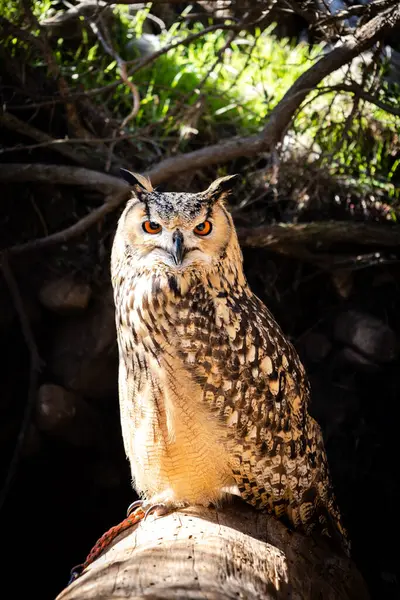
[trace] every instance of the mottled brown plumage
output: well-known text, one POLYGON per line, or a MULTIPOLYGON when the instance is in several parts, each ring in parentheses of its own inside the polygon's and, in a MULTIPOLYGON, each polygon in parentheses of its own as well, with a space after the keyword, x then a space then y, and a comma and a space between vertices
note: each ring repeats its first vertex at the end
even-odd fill
POLYGON ((133 174, 124 174, 133 186, 133 197, 121 216, 113 247, 112 269, 120 361, 119 386, 122 429, 126 453, 130 461, 134 485, 145 500, 174 506, 189 503, 206 504, 221 501, 229 490, 235 492, 255 507, 266 510, 306 533, 318 532, 330 536, 347 551, 348 545, 332 489, 320 427, 308 413, 310 390, 304 369, 295 350, 263 303, 252 293, 243 274, 242 257, 232 219, 223 202, 232 185, 231 178, 216 180, 205 193, 158 193, 133 174))

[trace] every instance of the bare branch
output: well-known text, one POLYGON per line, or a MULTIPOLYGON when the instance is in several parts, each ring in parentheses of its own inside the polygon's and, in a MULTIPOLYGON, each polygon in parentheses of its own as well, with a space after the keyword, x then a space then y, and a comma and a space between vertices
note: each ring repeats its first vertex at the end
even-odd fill
POLYGON ((145 175, 149 177, 155 186, 163 182, 169 180, 186 171, 194 171, 204 167, 220 163, 222 164, 239 157, 253 156, 267 149, 267 147, 261 134, 251 136, 235 138, 188 153, 165 159, 147 171, 145 175))
MULTIPOLYGON (((0 148, 0 155, 12 152, 23 151, 27 151, 40 148, 49 148, 57 152, 63 156, 89 169, 100 169, 102 168, 105 155, 104 150, 100 145, 108 141, 113 141, 115 137, 110 139, 106 138, 73 138, 55 139, 42 131, 27 123, 19 119, 10 113, 5 113, 0 116, 0 124, 24 136, 32 138, 38 141, 38 144, 22 145, 17 145, 10 148, 0 148), (87 149, 86 145, 96 145, 95 151, 87 149), (80 148, 71 149, 71 145, 80 146, 80 148)), ((112 155, 113 163, 117 162, 120 166, 127 165, 125 160, 112 155)), ((128 134, 118 137, 118 141, 134 137, 134 134, 128 134)))
POLYGON ((307 95, 309 90, 314 88, 327 76, 346 64, 370 47, 388 31, 400 22, 400 6, 397 5, 374 18, 358 30, 343 43, 324 56, 298 78, 272 112, 263 133, 265 143, 271 145, 279 141, 282 133, 286 128, 292 117, 307 95))
POLYGON ((13 256, 35 252, 41 250, 47 249, 66 242, 72 239, 80 236, 95 224, 102 220, 107 214, 115 210, 129 198, 130 193, 129 189, 125 189, 107 197, 103 205, 90 213, 68 228, 45 237, 30 241, 23 244, 14 246, 6 250, 8 255, 13 256))
MULTIPOLYGON (((328 267, 337 260, 333 254, 327 259, 327 255, 318 254, 323 248, 328 249, 332 244, 349 243, 357 245, 387 248, 398 248, 400 244, 400 230, 397 226, 368 223, 357 223, 347 222, 320 222, 301 224, 285 224, 267 225, 257 228, 238 227, 239 240, 242 246, 259 247, 268 247, 279 252, 316 263, 320 263, 328 267), (305 247, 314 244, 318 252, 305 251, 305 247)), ((115 210, 129 198, 130 187, 122 179, 82 168, 51 165, 28 165, 10 164, 0 166, 0 181, 16 182, 41 181, 61 184, 93 187, 109 195, 104 204, 70 227, 46 237, 37 239, 9 249, 9 255, 18 255, 51 247, 79 236, 109 213, 115 210)))
POLYGON ((91 21, 89 23, 92 30, 100 41, 104 49, 117 63, 122 81, 124 82, 127 87, 131 90, 133 103, 131 111, 123 121, 120 128, 122 131, 126 124, 137 115, 140 107, 140 98, 137 86, 132 83, 128 78, 126 65, 128 64, 120 57, 111 44, 106 41, 101 31, 95 22, 91 21))
MULTIPOLYGON (((125 5, 134 4, 138 4, 137 0, 101 0, 106 4, 121 4, 125 5)), ((152 0, 152 5, 163 4, 182 4, 181 0, 152 0)), ((217 0, 195 0, 199 3, 205 3, 210 4, 210 2, 217 2, 217 0)), ((232 0, 222 0, 226 3, 227 7, 232 4, 232 0)), ((146 2, 141 3, 145 6, 146 2)), ((222 8, 219 5, 218 8, 222 8)))
MULTIPOLYGON (((8 153, 27 151, 42 148, 52 148, 53 146, 57 146, 57 151, 59 146, 72 145, 97 145, 115 141, 115 135, 111 137, 103 137, 86 139, 74 138, 59 138, 55 139, 51 138, 47 141, 40 142, 36 144, 21 144, 16 146, 0 149, 0 155, 8 153)), ((138 132, 118 136, 118 141, 130 140, 134 138, 143 139, 138 132)), ((70 158, 73 158, 77 163, 81 162, 77 158, 76 154, 71 154, 70 158)), ((85 163, 87 162, 82 160, 82 164, 90 168, 90 165, 85 163)), ((324 93, 329 93, 329 89, 324 93)), ((60 152, 66 155, 66 152, 60 152)), ((0 123, 2 118, 0 115, 0 123)))
POLYGON ((400 116, 400 108, 390 105, 386 103, 381 100, 376 96, 364 90, 360 85, 354 82, 350 84, 340 84, 326 88, 326 92, 333 91, 346 92, 354 94, 358 96, 368 102, 377 106, 382 109, 388 113, 396 116, 400 116))
POLYGON ((253 228, 242 227, 238 229, 239 238, 242 245, 252 247, 271 247, 290 244, 315 245, 320 250, 325 249, 334 244, 343 244, 350 243, 363 246, 400 247, 400 229, 394 225, 390 225, 345 221, 323 221, 300 224, 276 224, 253 228))
MULTIPOLYGON (((37 140, 39 144, 32 145, 33 148, 51 146, 56 151, 63 156, 89 168, 100 168, 99 160, 93 160, 93 153, 91 156, 86 150, 73 149, 67 146, 63 141, 67 142, 69 140, 54 140, 52 137, 31 125, 21 120, 9 113, 0 114, 0 124, 24 136, 37 140)), ((12 148, 6 148, 0 149, 0 154, 10 151, 15 151, 22 150, 25 148, 16 146, 12 148)), ((82 139, 81 143, 83 147, 87 139, 82 139)))
POLYGON ((345 9, 328 16, 326 18, 319 20, 319 26, 323 26, 335 21, 341 21, 346 20, 354 16, 361 16, 366 17, 375 15, 379 12, 393 6, 397 3, 397 0, 374 0, 374 2, 367 4, 360 4, 349 6, 345 9))
MULTIPOLYGON (((102 23, 106 35, 103 35, 100 29, 94 21, 89 20, 89 24, 92 30, 102 45, 104 49, 117 63, 121 78, 125 85, 130 89, 132 96, 132 107, 130 112, 123 120, 119 127, 119 133, 122 133, 127 124, 137 115, 140 107, 140 95, 137 87, 133 82, 129 80, 127 73, 127 64, 119 55, 115 50, 112 45, 109 34, 105 27, 104 23, 102 23), (109 38, 106 41, 105 37, 109 38)), ((106 162, 105 170, 109 171, 111 163, 111 159, 113 151, 117 142, 117 130, 114 130, 113 137, 114 138, 109 149, 109 155, 106 162)))
MULTIPOLYGON (((21 0, 22 5, 26 16, 31 26, 39 30, 39 39, 43 56, 48 66, 49 73, 56 79, 60 95, 64 100, 69 94, 69 86, 62 74, 46 35, 32 10, 30 0, 21 0)), ((80 137, 87 137, 88 133, 81 125, 75 106, 72 102, 65 101, 65 106, 68 123, 73 132, 80 137)))
POLYGON ((79 167, 62 165, 34 164, 27 164, 11 163, 9 164, 0 164, 0 182, 20 183, 29 182, 38 182, 79 186, 86 186, 94 189, 105 195, 129 189, 128 184, 123 180, 114 176, 91 170, 79 167))
POLYGON ((294 115, 310 91, 314 89, 327 76, 349 62, 359 54, 369 48, 387 32, 400 22, 400 6, 398 5, 391 9, 386 11, 368 22, 342 44, 323 57, 297 79, 282 99, 272 111, 263 131, 258 135, 236 138, 189 153, 166 159, 149 170, 146 175, 150 177, 155 186, 185 171, 198 169, 218 163, 225 163, 240 156, 250 156, 274 148, 280 141, 284 132, 289 125, 294 115))
MULTIPOLYGON (((187 46, 192 42, 216 30, 238 30, 238 24, 234 23, 225 23, 212 25, 175 42, 172 42, 140 60, 126 61, 126 65, 134 64, 127 74, 127 77, 131 77, 136 72, 155 61, 161 56, 174 49, 182 45, 187 46)), ((22 110, 56 104, 57 103, 64 103, 78 98, 94 96, 109 92, 114 89, 124 81, 121 79, 116 79, 116 81, 100 87, 78 92, 71 92, 66 96, 44 99, 43 101, 26 105, 12 105, 12 110, 22 110)), ((28 42, 32 37, 32 42, 37 44, 37 38, 30 36, 28 42)), ((14 30, 21 31, 10 23, 14 30)), ((2 22, 2 18, 0 15, 0 26, 2 22)))
MULTIPOLYGON (((40 23, 41 27, 49 28, 77 19, 81 16, 84 17, 92 17, 101 10, 108 6, 108 4, 101 0, 85 0, 76 5, 69 5, 69 9, 63 12, 59 12, 52 16, 42 20, 40 23)), ((114 2, 111 4, 118 4, 118 2, 114 2)))

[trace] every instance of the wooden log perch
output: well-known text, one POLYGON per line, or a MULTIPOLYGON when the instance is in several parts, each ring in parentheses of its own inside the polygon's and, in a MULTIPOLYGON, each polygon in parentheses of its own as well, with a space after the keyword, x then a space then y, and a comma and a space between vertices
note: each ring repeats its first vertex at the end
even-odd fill
POLYGON ((351 561, 332 552, 325 543, 288 531, 282 523, 235 499, 233 503, 218 509, 191 507, 160 517, 148 516, 146 520, 119 536, 114 544, 108 549, 75 581, 58 596, 57 600, 111 600, 123 598, 161 600, 226 600, 230 599, 301 600, 363 600, 369 598, 364 582, 351 561))

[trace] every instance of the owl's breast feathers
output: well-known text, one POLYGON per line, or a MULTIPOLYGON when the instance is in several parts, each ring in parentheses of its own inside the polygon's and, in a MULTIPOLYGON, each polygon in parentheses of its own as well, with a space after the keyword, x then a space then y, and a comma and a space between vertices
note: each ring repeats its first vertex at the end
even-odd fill
POLYGON ((117 323, 121 358, 127 371, 133 368, 136 393, 151 381, 159 391, 152 390, 147 398, 163 397, 163 385, 169 390, 162 405, 157 402, 158 418, 164 418, 168 431, 168 420, 176 409, 170 392, 176 394, 178 405, 182 386, 186 386, 193 403, 193 415, 201 411, 205 419, 216 424, 215 430, 225 448, 230 469, 239 483, 240 494, 251 503, 286 518, 296 527, 311 531, 319 520, 320 529, 332 537, 345 537, 332 491, 322 437, 319 427, 309 415, 307 409, 310 393, 306 374, 295 350, 263 303, 251 292, 241 272, 225 267, 201 278, 194 272, 185 272, 181 275, 143 273, 116 288, 117 323))

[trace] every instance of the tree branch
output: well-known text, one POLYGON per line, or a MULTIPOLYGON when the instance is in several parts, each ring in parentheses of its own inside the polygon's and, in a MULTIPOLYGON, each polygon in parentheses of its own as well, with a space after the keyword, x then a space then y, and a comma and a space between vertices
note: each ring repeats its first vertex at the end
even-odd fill
MULTIPOLYGON (((66 139, 56 140, 47 134, 13 115, 6 112, 0 116, 0 124, 9 129, 16 132, 21 135, 34 139, 40 143, 31 146, 32 149, 43 147, 49 147, 63 156, 87 168, 101 168, 101 164, 100 160, 96 160, 95 153, 91 152, 85 147, 85 143, 91 141, 84 138, 75 141, 75 143, 80 143, 82 149, 68 147, 68 143, 74 143, 74 139, 70 140, 66 139)), ((0 150, 0 154, 12 151, 22 151, 25 149, 30 149, 30 147, 18 146, 10 148, 5 148, 0 150)), ((99 140, 95 141, 99 146, 99 140)), ((98 148, 95 149, 97 154, 98 148)))
POLYGON ((368 49, 386 33, 400 22, 400 5, 390 8, 369 21, 352 35, 342 44, 324 56, 298 78, 272 112, 262 134, 265 144, 269 146, 276 144, 281 138, 282 134, 287 128, 293 116, 311 89, 315 88, 324 78, 348 63, 361 53, 368 49))
POLYGON ((65 99, 65 107, 68 124, 71 130, 79 137, 85 137, 89 134, 82 126, 74 103, 66 100, 69 93, 69 87, 67 82, 63 75, 55 57, 46 35, 33 12, 31 4, 31 0, 20 0, 30 27, 39 29, 39 38, 43 57, 48 66, 48 71, 55 79, 57 83, 59 91, 61 97, 65 99))
MULTIPOLYGON (((137 0, 101 0, 106 4, 120 4, 125 5, 134 4, 138 4, 137 0)), ((182 4, 181 0, 152 0, 152 5, 163 4, 182 4)), ((223 0, 225 4, 229 7, 234 2, 231 0, 223 0)), ((195 1, 201 4, 201 3, 205 3, 209 4, 210 0, 197 0, 195 1)), ((212 0, 210 1, 217 3, 217 0, 212 0)), ((220 6, 216 6, 216 9, 220 9, 220 6)), ((144 1, 142 4, 146 4, 144 1)), ((221 2, 221 0, 218 1, 221 2)))
MULTIPOLYGON (((328 267, 336 260, 333 253, 328 260, 327 255, 318 254, 334 244, 349 244, 387 248, 398 248, 400 244, 400 230, 397 226, 368 223, 331 221, 300 224, 275 224, 254 228, 238 227, 238 233, 241 246, 258 247, 270 247, 277 251, 317 263, 324 263, 328 267), (315 251, 304 250, 303 255, 300 255, 298 249, 314 245, 315 251)), ((123 179, 77 167, 35 164, 8 164, 0 166, 0 182, 40 182, 91 187, 108 196, 102 206, 94 210, 75 224, 57 233, 10 248, 8 252, 12 255, 41 250, 62 243, 80 235, 109 213, 115 210, 128 199, 130 192, 128 184, 123 179)))
POLYGON ((368 102, 375 105, 380 108, 386 112, 395 116, 400 116, 400 108, 390 105, 384 102, 374 95, 364 90, 360 85, 355 82, 350 83, 352 84, 340 84, 326 88, 326 92, 333 91, 346 92, 354 94, 358 96, 368 102))
POLYGON ((56 600, 83 600, 127 598, 161 600, 211 599, 216 600, 241 599, 286 600, 290 598, 313 600, 320 598, 327 600, 367 600, 368 592, 360 574, 350 560, 331 551, 323 541, 316 542, 312 538, 289 532, 281 522, 236 499, 220 508, 189 507, 160 518, 149 517, 118 538, 88 569, 61 593, 56 600))
POLYGON ((105 170, 108 172, 110 168, 112 154, 118 139, 117 140, 118 133, 121 134, 126 126, 133 118, 137 116, 140 106, 140 96, 137 86, 128 78, 127 71, 127 64, 114 49, 111 42, 109 33, 100 17, 100 22, 104 30, 104 36, 101 30, 93 20, 87 19, 92 30, 102 45, 105 51, 116 61, 122 81, 123 81, 130 91, 132 96, 132 107, 130 112, 123 120, 118 129, 114 130, 113 135, 114 139, 111 143, 109 149, 109 156, 106 161, 105 170))
POLYGON ((319 251, 335 244, 351 244, 365 246, 400 247, 400 228, 396 225, 367 223, 347 221, 322 221, 299 224, 274 224, 253 228, 239 227, 238 232, 241 245, 252 247, 270 247, 288 245, 313 245, 319 251))
POLYGON ((334 21, 346 20, 354 16, 374 16, 377 12, 394 6, 398 0, 373 0, 375 1, 369 4, 360 4, 349 6, 347 8, 334 13, 319 21, 319 26, 322 27, 334 21))
POLYGON ((8 255, 13 256, 25 254, 43 250, 62 244, 72 239, 80 236, 84 233, 91 227, 97 223, 107 215, 115 210, 129 198, 130 193, 129 189, 118 192, 107 197, 103 205, 94 210, 71 226, 53 234, 27 242, 23 244, 14 246, 5 251, 8 255))
MULTIPOLYGON (((101 137, 88 139, 72 138, 49 138, 49 140, 34 144, 21 144, 16 146, 0 149, 0 155, 3 154, 15 152, 23 152, 41 148, 53 148, 53 146, 84 145, 97 145, 109 142, 114 142, 116 138, 115 135, 111 137, 101 137)), ((133 133, 120 135, 117 139, 118 142, 123 141, 131 140, 135 138, 140 139, 144 139, 136 132, 133 133)), ((83 160, 82 163, 72 152, 70 157, 78 163, 85 164, 83 160)), ((119 161, 121 162, 124 160, 119 157, 119 161)), ((328 89, 325 93, 329 93, 328 89)), ((89 168, 89 165, 85 165, 89 168)))
POLYGON ((325 77, 349 62, 359 54, 370 47, 388 31, 400 22, 400 6, 397 5, 372 19, 352 35, 342 44, 323 57, 297 79, 282 99, 272 111, 262 132, 256 135, 236 138, 189 153, 165 159, 145 173, 152 181, 155 186, 186 171, 191 171, 219 163, 225 163, 239 157, 250 156, 274 148, 280 141, 284 132, 288 127, 294 115, 299 108, 309 92, 314 89, 325 77))
MULTIPOLYGON (((132 107, 131 111, 121 124, 120 129, 121 131, 126 126, 128 122, 136 116, 140 107, 140 98, 138 88, 128 79, 127 70, 127 62, 122 59, 112 46, 111 42, 107 42, 100 29, 94 21, 89 20, 89 24, 93 32, 99 40, 105 50, 116 62, 118 66, 121 78, 125 85, 130 89, 132 96, 132 107)), ((106 36, 109 38, 108 31, 106 36)))
MULTIPOLYGON (((141 69, 155 61, 161 56, 182 45, 186 46, 209 33, 219 30, 226 31, 238 31, 240 26, 236 23, 225 23, 212 25, 171 43, 148 55, 139 60, 126 61, 126 65, 133 65, 126 77, 130 77, 141 69)), ((45 99, 41 102, 24 105, 19 105, 11 106, 13 110, 52 105, 56 103, 64 103, 78 98, 94 96, 104 93, 110 92, 123 82, 121 78, 113 82, 100 87, 78 92, 72 92, 65 96, 45 99)), ((30 41, 40 47, 35 37, 31 36, 26 41, 30 41)), ((21 31, 12 24, 10 24, 14 31, 21 31)), ((0 15, 0 26, 2 22, 2 18, 0 15)), ((23 29, 21 33, 26 33, 23 29)))
MULTIPOLYGON (((157 185, 174 177, 186 171, 193 171, 208 166, 220 163, 225 163, 242 156, 253 156, 261 152, 271 150, 278 144, 296 112, 299 108, 309 92, 313 89, 327 76, 349 62, 359 54, 370 47, 396 25, 400 22, 400 6, 397 5, 384 11, 366 23, 343 43, 324 56, 307 71, 300 76, 273 110, 262 132, 252 136, 234 138, 196 151, 165 159, 145 173, 157 185)), ((208 31, 220 28, 233 29, 237 26, 230 25, 225 27, 218 25, 207 28, 200 32, 176 43, 177 45, 191 41, 196 37, 203 35, 208 31)), ((166 51, 164 48, 141 61, 129 74, 131 74, 166 51)), ((169 49, 174 48, 175 44, 171 44, 169 49)))
POLYGON ((105 195, 129 189, 128 184, 123 180, 114 176, 91 170, 79 167, 62 165, 32 164, 9 163, 11 164, 0 164, 0 182, 22 183, 27 182, 37 182, 81 186, 86 186, 95 189, 105 195))

